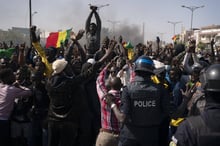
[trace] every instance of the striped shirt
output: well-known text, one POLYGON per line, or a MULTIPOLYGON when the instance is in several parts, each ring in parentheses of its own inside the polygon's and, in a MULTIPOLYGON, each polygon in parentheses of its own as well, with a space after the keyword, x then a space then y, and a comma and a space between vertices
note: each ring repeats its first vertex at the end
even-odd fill
POLYGON ((103 129, 111 130, 115 132, 119 132, 119 122, 116 117, 112 109, 107 104, 103 98, 106 93, 111 93, 114 97, 113 101, 119 108, 120 101, 121 103, 120 96, 120 91, 114 90, 112 90, 108 91, 106 86, 105 85, 105 78, 107 70, 106 66, 100 73, 97 79, 96 84, 97 91, 99 99, 101 106, 101 125, 103 129))

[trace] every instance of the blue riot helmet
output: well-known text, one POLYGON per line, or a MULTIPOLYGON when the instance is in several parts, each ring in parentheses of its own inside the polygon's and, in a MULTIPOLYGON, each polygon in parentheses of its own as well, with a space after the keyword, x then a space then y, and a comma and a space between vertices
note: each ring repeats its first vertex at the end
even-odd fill
POLYGON ((144 55, 140 56, 135 62, 135 69, 134 67, 135 72, 140 71, 153 73, 155 72, 153 72, 155 68, 153 60, 149 57, 144 55))

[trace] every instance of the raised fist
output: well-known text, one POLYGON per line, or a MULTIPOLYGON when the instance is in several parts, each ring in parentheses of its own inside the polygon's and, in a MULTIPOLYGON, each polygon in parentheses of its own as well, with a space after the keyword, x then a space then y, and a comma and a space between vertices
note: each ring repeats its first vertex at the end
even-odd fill
POLYGON ((92 11, 96 11, 98 7, 97 6, 91 5, 90 8, 92 11))
POLYGON ((195 53, 196 43, 197 42, 193 39, 192 38, 189 42, 189 52, 194 53, 195 53))
POLYGON ((82 30, 78 30, 80 31, 76 34, 73 32, 71 32, 71 39, 74 41, 81 39, 83 36, 85 31, 81 29, 82 30))
POLYGON ((81 29, 82 30, 79 30, 78 34, 76 36, 76 40, 80 40, 83 36, 85 31, 81 29))
POLYGON ((32 42, 37 42, 38 40, 38 39, 36 35, 36 26, 32 26, 30 29, 31 37, 32 42))

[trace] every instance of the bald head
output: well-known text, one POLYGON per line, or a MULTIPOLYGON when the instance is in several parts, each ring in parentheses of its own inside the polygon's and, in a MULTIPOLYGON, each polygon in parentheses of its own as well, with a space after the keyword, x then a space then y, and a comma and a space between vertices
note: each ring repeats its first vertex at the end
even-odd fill
POLYGON ((120 90, 122 86, 122 83, 120 78, 118 77, 113 77, 110 79, 110 83, 111 89, 118 90, 120 90))

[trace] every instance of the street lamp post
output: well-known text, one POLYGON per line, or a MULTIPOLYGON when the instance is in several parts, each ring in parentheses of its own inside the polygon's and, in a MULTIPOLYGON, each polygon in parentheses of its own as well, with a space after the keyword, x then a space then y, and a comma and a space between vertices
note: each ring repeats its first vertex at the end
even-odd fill
MULTIPOLYGON (((37 12, 36 11, 32 13, 32 0, 29 0, 29 28, 33 27, 32 26, 32 20, 33 14, 34 16, 37 12)), ((29 38, 30 36, 30 49, 32 47, 31 34, 31 32, 29 38)))
MULTIPOLYGON (((32 0, 29 0, 29 28, 31 28, 32 24, 32 0)), ((30 34, 30 49, 32 46, 31 35, 31 31, 30 34)))
POLYGON ((115 29, 115 25, 118 23, 120 23, 120 21, 116 21, 108 20, 107 21, 112 24, 112 32, 114 36, 115 29))
POLYGON ((39 12, 35 11, 31 14, 31 26, 33 22, 33 16, 39 12))
POLYGON ((205 5, 199 6, 188 6, 182 5, 183 8, 186 8, 190 10, 191 12, 191 27, 190 28, 192 32, 193 18, 193 12, 197 9, 205 7, 203 6, 205 5))
POLYGON ((173 35, 175 35, 175 32, 176 24, 181 23, 181 21, 176 22, 168 21, 168 23, 173 24, 173 35))
POLYGON ((29 27, 31 27, 32 23, 32 0, 29 0, 29 27))

